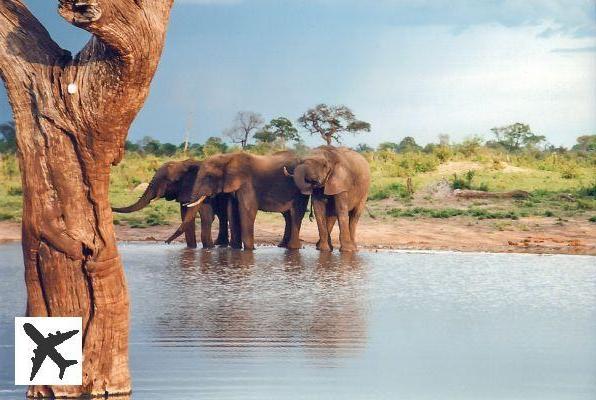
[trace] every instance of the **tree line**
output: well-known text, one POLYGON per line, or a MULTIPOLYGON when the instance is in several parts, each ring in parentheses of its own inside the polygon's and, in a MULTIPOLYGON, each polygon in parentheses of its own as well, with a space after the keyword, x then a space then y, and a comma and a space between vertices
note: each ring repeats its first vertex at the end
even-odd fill
MULTIPOLYGON (((237 113, 231 126, 223 131, 221 135, 209 137, 203 144, 184 142, 177 145, 146 136, 135 142, 127 140, 125 147, 128 152, 161 156, 173 156, 180 152, 199 157, 204 157, 240 148, 246 150, 264 153, 275 150, 284 150, 291 146, 297 150, 307 149, 302 140, 301 133, 291 120, 282 115, 266 122, 260 113, 249 111, 242 111, 237 113)), ((557 152, 561 153, 569 151, 582 152, 596 152, 596 135, 585 135, 577 137, 577 143, 570 149, 547 144, 545 136, 534 133, 528 124, 516 123, 490 129, 493 138, 485 141, 481 136, 475 135, 459 143, 452 143, 448 134, 439 134, 437 143, 429 143, 424 146, 419 145, 413 137, 407 135, 399 142, 386 141, 381 143, 375 148, 365 143, 358 144, 354 149, 360 152, 389 151, 397 153, 416 152, 430 153, 449 146, 456 146, 464 153, 474 154, 475 150, 483 146, 501 151, 515 153, 523 151, 557 152)), ((296 121, 301 132, 320 137, 326 144, 341 143, 343 137, 348 134, 362 134, 371 130, 370 123, 357 119, 352 110, 342 105, 337 106, 324 104, 320 104, 304 112, 296 121)), ((10 121, 0 124, 0 153, 7 154, 16 153, 16 139, 14 122, 10 121)))

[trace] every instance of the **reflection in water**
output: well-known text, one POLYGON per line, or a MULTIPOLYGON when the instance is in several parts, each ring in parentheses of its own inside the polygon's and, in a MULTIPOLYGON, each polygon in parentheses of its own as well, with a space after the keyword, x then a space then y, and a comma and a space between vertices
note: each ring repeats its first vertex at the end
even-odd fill
POLYGON ((298 251, 287 251, 255 264, 255 253, 228 249, 186 250, 180 253, 178 260, 171 266, 180 270, 174 284, 178 297, 157 320, 157 344, 164 346, 198 346, 219 351, 226 348, 233 348, 235 352, 260 348, 303 348, 313 357, 345 356, 362 348, 366 342, 366 316, 364 310, 364 276, 359 255, 320 253, 305 257, 298 251))
MULTIPOLYGON (((593 257, 496 254, 362 252, 356 255, 320 253, 312 249, 293 252, 267 246, 252 253, 223 249, 187 251, 181 247, 150 244, 124 244, 121 249, 131 296, 130 357, 134 399, 153 400, 190 398, 213 399, 363 399, 488 399, 521 398, 528 400, 596 399, 596 268, 593 257)), ((0 246, 0 399, 23 399, 24 388, 13 386, 14 317, 23 313, 26 300, 19 244, 0 246)))

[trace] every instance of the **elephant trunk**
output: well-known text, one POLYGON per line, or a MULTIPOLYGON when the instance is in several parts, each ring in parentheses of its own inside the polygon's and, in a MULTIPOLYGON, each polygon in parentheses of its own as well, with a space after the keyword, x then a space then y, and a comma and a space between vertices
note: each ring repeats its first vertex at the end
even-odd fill
POLYGON ((112 207, 112 211, 119 213, 130 213, 138 211, 144 208, 156 197, 155 188, 155 184, 154 179, 149 183, 149 185, 137 202, 129 206, 123 207, 112 207))
POLYGON ((206 198, 206 196, 202 196, 199 201, 195 202, 197 204, 188 206, 181 224, 177 229, 165 242, 169 244, 174 240, 183 234, 186 228, 190 224, 194 224, 194 220, 198 211, 199 211, 200 205, 206 198))
POLYGON ((305 179, 305 170, 304 166, 297 166, 294 171, 293 178, 296 185, 303 195, 312 195, 312 185, 308 184, 305 179))

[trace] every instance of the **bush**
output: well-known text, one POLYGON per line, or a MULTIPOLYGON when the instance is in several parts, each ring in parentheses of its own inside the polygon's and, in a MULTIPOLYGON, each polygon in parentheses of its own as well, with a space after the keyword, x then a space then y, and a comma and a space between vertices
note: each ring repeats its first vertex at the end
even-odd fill
POLYGON ((420 217, 443 218, 449 218, 459 216, 468 216, 480 219, 510 219, 515 220, 519 219, 519 215, 513 211, 493 211, 482 209, 473 208, 467 209, 457 209, 453 208, 437 209, 431 209, 420 207, 416 207, 408 209, 402 209, 394 208, 387 212, 387 214, 393 217, 420 217))
POLYGON ((13 216, 12 214, 1 211, 0 212, 0 221, 6 220, 10 220, 14 217, 13 216))
POLYGON ((18 161, 15 155, 2 155, 0 158, 0 164, 1 168, 0 172, 7 177, 10 178, 16 177, 19 173, 18 161))
POLYGON ((410 152, 399 154, 389 150, 376 152, 370 159, 371 169, 373 172, 386 177, 410 177, 422 173, 434 171, 439 164, 439 160, 433 155, 416 152, 410 152))
POLYGON ((578 195, 584 197, 591 197, 596 198, 596 181, 595 181, 590 185, 592 186, 583 187, 578 190, 578 195))
POLYGON ((449 146, 445 145, 441 145, 434 148, 433 147, 432 153, 439 161, 443 163, 448 161, 452 158, 453 154, 449 146))
POLYGON ((565 166, 561 172, 561 177, 565 179, 573 179, 577 177, 578 175, 578 169, 576 165, 569 164, 565 166))
POLYGON ((7 193, 8 195, 13 196, 21 196, 23 193, 22 189, 19 185, 19 187, 15 186, 12 186, 8 188, 7 193))
POLYGON ((372 188, 368 198, 368 200, 381 200, 386 199, 392 197, 407 198, 410 196, 405 186, 399 183, 393 183, 386 186, 380 188, 374 187, 372 188))
POLYGON ((463 176, 465 177, 459 177, 455 172, 452 180, 451 185, 454 190, 459 189, 472 189, 472 180, 474 176, 474 171, 470 170, 463 176))
POLYGON ((487 183, 486 182, 482 182, 476 189, 482 191, 487 192, 489 191, 489 187, 487 183))

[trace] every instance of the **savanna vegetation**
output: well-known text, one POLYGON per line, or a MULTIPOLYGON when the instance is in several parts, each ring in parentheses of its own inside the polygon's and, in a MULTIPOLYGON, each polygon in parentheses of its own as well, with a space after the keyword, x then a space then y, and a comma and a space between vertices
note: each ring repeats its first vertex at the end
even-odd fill
MULTIPOLYGON (((459 143, 452 142, 448 135, 439 135, 437 142, 421 146, 409 135, 396 142, 384 142, 373 148, 364 143, 354 147, 370 161, 372 177, 369 205, 374 215, 382 219, 427 217, 432 218, 468 217, 475 219, 516 220, 523 217, 579 218, 596 222, 596 135, 578 136, 576 145, 569 149, 547 145, 544 137, 533 133, 527 124, 515 124, 492 129, 490 141, 475 135, 459 143), (522 190, 530 193, 526 198, 460 200, 453 196, 452 189, 468 189, 492 192, 522 190)), ((233 127, 225 131, 221 137, 211 137, 203 143, 163 143, 150 137, 126 144, 127 154, 120 164, 112 168, 111 183, 111 200, 113 204, 124 205, 133 202, 140 194, 156 169, 166 160, 203 159, 214 154, 242 150, 258 154, 265 154, 289 148, 305 154, 308 150, 301 140, 300 132, 287 117, 277 117, 266 123, 258 113, 242 112, 235 118, 233 127)), ((0 149, 2 153, 0 169, 0 220, 21 220, 21 188, 11 123, 0 124, 0 149)), ((319 130, 304 128, 305 133, 319 134, 323 140, 340 142, 342 134, 368 131, 368 123, 356 120, 351 111, 320 105, 306 112, 297 123, 305 127, 317 126, 319 130), (343 118, 335 124, 332 112, 343 118), (317 123, 317 112, 325 122, 317 123)), ((127 223, 134 228, 166 224, 179 220, 177 203, 159 201, 137 213, 113 216, 116 224, 127 223)))

